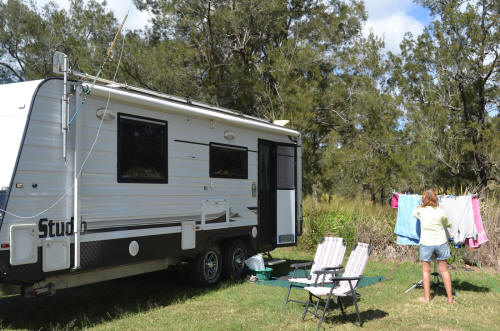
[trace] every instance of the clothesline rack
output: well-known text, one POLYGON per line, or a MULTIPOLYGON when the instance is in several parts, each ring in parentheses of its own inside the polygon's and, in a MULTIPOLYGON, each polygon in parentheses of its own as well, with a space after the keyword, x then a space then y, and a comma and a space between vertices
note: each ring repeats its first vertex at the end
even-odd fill
MULTIPOLYGON (((483 228, 482 230, 481 218, 479 214, 479 209, 478 202, 479 198, 478 194, 464 194, 460 195, 452 194, 444 194, 438 195, 440 204, 445 202, 442 199, 446 198, 451 199, 455 198, 456 201, 458 197, 467 197, 475 199, 476 205, 472 207, 474 211, 473 213, 477 213, 479 221, 480 232, 484 235, 483 240, 486 239, 484 242, 488 240, 485 235, 483 228)), ((433 259, 433 271, 431 274, 431 287, 443 287, 440 281, 441 276, 437 269, 437 261, 433 259)), ((393 196, 396 202, 396 209, 398 205, 398 198, 404 195, 407 196, 414 196, 410 199, 414 199, 422 196, 419 194, 412 194, 411 192, 407 192, 407 194, 403 193, 398 193, 393 188, 393 196)), ((456 249, 462 248, 468 253, 469 253, 465 247, 465 245, 471 245, 471 247, 480 247, 481 242, 477 238, 478 242, 474 243, 470 240, 469 243, 459 245, 455 245, 456 249)), ((407 293, 413 289, 417 287, 421 287, 424 281, 420 280, 415 283, 404 292, 407 293)), ((500 291, 496 285, 488 276, 480 266, 481 271, 485 274, 498 292, 500 291)), ((396 264, 396 265, 386 278, 388 277, 401 262, 396 264)), ((474 260, 474 263, 479 266, 478 262, 474 260)), ((443 208, 450 208, 447 204, 443 208)), ((447 237, 450 237, 447 231, 447 237)), ((455 291, 453 291, 453 294, 456 295, 455 291)), ((398 213, 398 221, 399 219, 399 211, 398 213)), ((399 235, 398 238, 398 245, 399 243, 399 235)), ((473 233, 476 233, 475 229, 473 233)), ((468 233, 465 230, 464 233, 468 233)), ((409 245, 413 245, 410 242, 409 245)), ((395 208, 394 206, 393 204, 393 208, 395 208)), ((458 238, 459 240, 462 238, 458 238)), ((475 214, 474 217, 477 215, 475 214)), ((449 201, 451 200, 446 200, 449 201)), ((396 233, 396 228, 395 231, 396 233)), ((470 237, 465 237, 468 238, 470 237)), ((404 244, 406 243, 401 243, 404 244)))
MULTIPOLYGON (((474 193, 474 194, 461 195, 451 194, 441 195, 443 194, 437 194, 438 198, 445 197, 452 197, 456 198, 458 196, 465 196, 478 197, 478 195, 474 193)), ((412 195, 421 196, 421 194, 414 193, 410 192, 412 191, 404 193, 397 192, 394 188, 392 193, 398 195, 398 196, 402 194, 405 195, 412 195)))
MULTIPOLYGON (((436 287, 440 288, 444 288, 444 285, 440 282, 441 277, 440 273, 437 270, 437 263, 436 259, 433 259, 433 271, 431 274, 431 282, 430 284, 431 288, 436 288, 436 287)), ((415 288, 420 287, 418 288, 423 287, 423 280, 421 279, 415 283, 405 291, 406 294, 415 288)), ((454 289, 455 288, 452 288, 452 292, 454 296, 458 296, 458 295, 454 289)))

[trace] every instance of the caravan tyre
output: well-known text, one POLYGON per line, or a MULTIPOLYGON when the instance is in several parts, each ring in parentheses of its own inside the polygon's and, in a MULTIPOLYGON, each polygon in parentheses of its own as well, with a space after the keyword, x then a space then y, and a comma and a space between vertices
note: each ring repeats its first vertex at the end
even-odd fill
POLYGON ((220 279, 222 267, 222 257, 220 249, 217 245, 213 244, 206 251, 199 254, 192 262, 193 271, 192 274, 196 283, 203 286, 207 286, 216 284, 220 279))
POLYGON ((226 277, 235 280, 241 280, 246 276, 247 270, 244 262, 248 256, 248 252, 244 241, 240 240, 235 240, 229 245, 228 245, 224 255, 224 270, 226 277))

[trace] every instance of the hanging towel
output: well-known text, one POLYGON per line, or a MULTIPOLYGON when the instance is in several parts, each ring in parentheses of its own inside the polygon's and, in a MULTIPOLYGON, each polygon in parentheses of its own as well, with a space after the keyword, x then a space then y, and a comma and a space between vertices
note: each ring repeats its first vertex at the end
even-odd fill
POLYGON ((418 245, 420 238, 420 226, 419 222, 413 215, 414 210, 416 209, 421 202, 421 197, 416 195, 400 195, 398 201, 398 214, 395 228, 394 232, 398 237, 397 243, 404 245, 418 245))
POLYGON ((456 244, 463 244, 466 238, 476 238, 477 232, 474 222, 474 217, 472 205, 472 196, 448 196, 442 198, 440 204, 445 210, 449 220, 452 225, 450 231, 450 235, 456 244))
POLYGON ((477 238, 468 238, 465 240, 465 244, 473 248, 478 248, 484 243, 488 241, 488 239, 483 227, 481 215, 479 206, 478 197, 474 196, 472 199, 472 204, 474 219, 474 223, 476 227, 477 233, 477 238))
POLYGON ((391 201, 391 207, 397 209, 398 207, 398 201, 399 193, 395 192, 397 193, 393 193, 391 201))
POLYGON ((398 234, 397 238, 397 242, 395 242, 399 245, 419 245, 419 239, 416 239, 410 238, 403 236, 399 236, 398 234))

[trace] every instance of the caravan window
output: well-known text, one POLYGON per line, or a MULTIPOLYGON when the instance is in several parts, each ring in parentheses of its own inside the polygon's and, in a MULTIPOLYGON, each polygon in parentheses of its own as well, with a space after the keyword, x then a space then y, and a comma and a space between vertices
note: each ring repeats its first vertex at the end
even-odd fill
POLYGON ((295 189, 295 147, 291 146, 279 145, 277 148, 277 189, 295 189))
POLYGON ((210 177, 221 178, 229 178, 248 179, 248 149, 244 147, 212 143, 210 143, 210 177))
POLYGON ((167 160, 167 144, 168 140, 167 129, 168 123, 163 121, 118 113, 118 147, 117 168, 118 182, 145 183, 168 183, 167 160))

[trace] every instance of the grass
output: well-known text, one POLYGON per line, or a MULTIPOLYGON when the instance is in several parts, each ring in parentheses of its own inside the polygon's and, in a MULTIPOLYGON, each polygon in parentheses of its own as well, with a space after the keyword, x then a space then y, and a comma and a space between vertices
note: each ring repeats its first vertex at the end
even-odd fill
MULTIPOLYGON (((2 298, 0 302, 0 328, 13 330, 26 329, 48 330, 53 329, 126 330, 160 329, 179 330, 314 330, 318 322, 309 315, 305 322, 301 321, 303 306, 291 303, 285 311, 282 306, 287 290, 283 288, 258 285, 249 282, 237 283, 225 282, 214 288, 193 287, 187 279, 185 267, 170 270, 92 285, 59 292, 53 297, 41 297, 34 299, 25 299, 17 296, 2 298)), ((378 283, 358 290, 362 297, 359 305, 365 323, 363 329, 367 330, 420 328, 434 330, 464 330, 497 329, 500 324, 500 296, 481 272, 467 272, 459 268, 452 271, 453 284, 458 294, 456 305, 447 305, 443 292, 439 290, 428 305, 417 302, 417 298, 422 295, 423 289, 416 289, 405 295, 405 289, 421 278, 419 264, 411 262, 403 262, 386 282, 378 289, 378 283)), ((325 329, 360 330, 349 322, 355 319, 354 306, 348 305, 347 312, 349 321, 345 323, 341 320, 339 311, 330 312, 328 321, 324 325, 325 329)), ((290 262, 311 260, 312 254, 293 248, 285 248, 274 251, 272 257, 285 258, 290 262)), ((386 276, 396 263, 371 259, 365 271, 366 276, 386 276)), ((500 274, 490 274, 496 283, 500 285, 500 274)), ((295 291, 294 296, 305 298, 305 291, 295 291)), ((287 271, 287 266, 282 266, 282 272, 287 271)))

